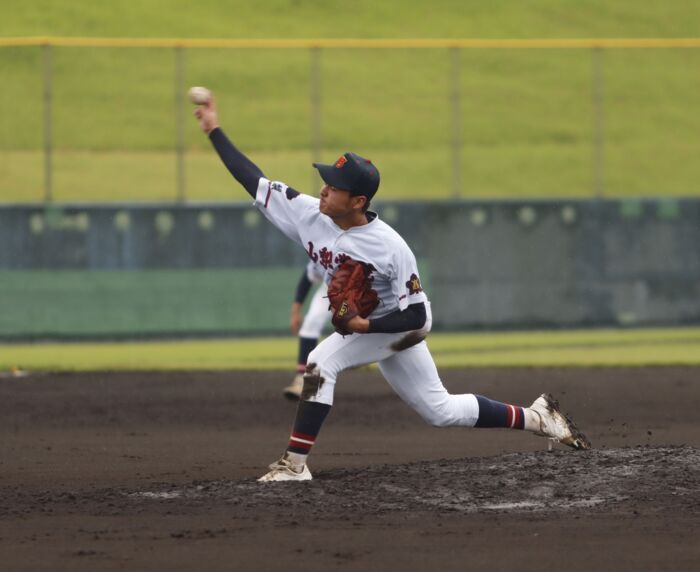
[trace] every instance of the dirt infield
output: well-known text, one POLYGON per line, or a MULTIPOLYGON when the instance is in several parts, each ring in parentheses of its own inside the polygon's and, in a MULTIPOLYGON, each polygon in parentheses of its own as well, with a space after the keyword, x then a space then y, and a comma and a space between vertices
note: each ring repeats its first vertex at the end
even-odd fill
POLYGON ((311 457, 312 482, 262 485, 254 481, 285 448, 295 406, 280 397, 288 376, 275 373, 127 373, 35 375, 0 380, 0 570, 437 570, 597 570, 688 570, 700 568, 700 427, 697 410, 700 403, 700 368, 646 368, 642 369, 445 370, 442 377, 452 393, 471 391, 513 403, 528 404, 543 391, 552 392, 592 440, 595 450, 579 453, 557 446, 549 453, 546 440, 512 430, 431 429, 397 398, 376 371, 351 371, 340 378, 334 407, 311 457))

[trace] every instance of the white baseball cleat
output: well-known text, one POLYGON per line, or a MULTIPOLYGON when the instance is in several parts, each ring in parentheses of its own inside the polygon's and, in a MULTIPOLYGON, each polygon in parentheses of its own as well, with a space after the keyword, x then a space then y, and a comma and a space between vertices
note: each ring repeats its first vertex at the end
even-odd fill
POLYGON ((287 458, 283 457, 269 466, 270 471, 258 479, 258 482, 302 481, 312 480, 312 476, 306 464, 301 467, 296 467, 287 458))
POLYGON ((303 374, 297 373, 294 378, 290 385, 284 388, 283 392, 285 397, 291 400, 299 400, 303 389, 303 374))
POLYGON ((544 436, 576 449, 591 449, 591 443, 584 434, 580 431, 569 417, 561 413, 557 400, 550 394, 543 394, 533 402, 530 409, 538 414, 540 418, 540 431, 536 432, 537 435, 544 436))

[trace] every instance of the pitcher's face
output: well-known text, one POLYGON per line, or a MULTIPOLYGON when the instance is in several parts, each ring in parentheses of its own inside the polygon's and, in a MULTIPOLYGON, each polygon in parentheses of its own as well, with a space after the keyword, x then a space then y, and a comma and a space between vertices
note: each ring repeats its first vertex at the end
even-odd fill
POLYGON ((349 191, 342 190, 324 183, 319 195, 320 201, 319 208, 320 212, 332 218, 342 218, 352 214, 354 210, 361 209, 366 199, 360 196, 352 196, 349 191))

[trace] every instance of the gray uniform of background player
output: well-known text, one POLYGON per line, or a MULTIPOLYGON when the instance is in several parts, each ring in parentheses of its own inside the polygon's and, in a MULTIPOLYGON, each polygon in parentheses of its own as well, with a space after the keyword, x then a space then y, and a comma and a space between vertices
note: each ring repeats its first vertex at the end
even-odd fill
POLYGON ((284 388, 283 393, 287 398, 297 400, 301 395, 303 384, 303 377, 309 353, 315 348, 322 333, 324 325, 328 324, 331 316, 327 294, 327 287, 323 279, 323 269, 316 263, 310 260, 307 265, 297 288, 296 300, 292 305, 290 324, 293 333, 298 335, 299 342, 296 373, 290 385, 284 388), (305 315, 301 321, 301 309, 308 290, 312 285, 318 285, 312 297, 305 315))

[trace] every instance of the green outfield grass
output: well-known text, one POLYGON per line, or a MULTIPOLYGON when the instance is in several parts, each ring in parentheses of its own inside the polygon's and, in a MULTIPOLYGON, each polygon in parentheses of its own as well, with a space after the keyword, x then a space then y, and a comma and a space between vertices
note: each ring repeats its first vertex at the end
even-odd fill
MULTIPOLYGON (((0 36, 34 35, 259 38, 326 37, 388 38, 395 37, 435 38, 700 37, 700 7, 692 0, 658 3, 546 0, 525 3, 468 1, 314 2, 310 0, 273 0, 262 3, 216 0, 201 2, 145 0, 120 11, 115 5, 84 0, 40 1, 0 6, 0 36)), ((464 197, 590 196, 594 190, 592 59, 590 50, 463 50, 460 57, 461 193, 464 197)), ((175 198, 176 101, 173 51, 168 49, 68 48, 53 50, 54 199, 59 201, 166 200, 175 198)), ((347 148, 370 156, 382 169, 385 198, 444 198, 452 195, 451 170, 450 58, 447 50, 363 50, 334 49, 321 53, 322 160, 330 161, 347 148)), ((608 50, 603 57, 604 193, 609 196, 652 195, 699 195, 700 116, 696 102, 700 87, 700 50, 608 50)), ((223 126, 269 175, 312 192, 311 152, 310 59, 308 50, 188 49, 185 85, 208 85, 217 92, 223 126)), ((0 48, 0 78, 13 88, 0 91, 0 105, 6 110, 0 123, 0 202, 42 200, 42 116, 41 55, 37 47, 0 48)), ((241 198, 190 117, 186 127, 188 198, 195 200, 241 198)))
MULTIPOLYGON (((680 328, 674 329, 622 330, 588 330, 582 331, 470 334, 437 334, 429 336, 428 343, 439 367, 546 367, 700 365, 700 328, 680 328)), ((33 371, 176 370, 215 370, 240 369, 293 370, 296 353, 296 340, 292 337, 270 338, 132 343, 88 343, 0 345, 0 371, 10 371, 14 368, 33 371)))
POLYGON ((295 38, 324 37, 392 38, 423 37, 527 38, 532 37, 632 37, 649 36, 688 37, 698 34, 700 23, 700 6, 691 0, 672 0, 665 2, 636 2, 632 0, 589 0, 572 4, 569 0, 533 0, 526 2, 467 0, 434 0, 428 3, 417 0, 388 0, 381 2, 370 0, 266 0, 257 4, 240 0, 202 0, 196 3, 186 0, 129 0, 112 4, 85 0, 34 0, 26 3, 0 3, 0 36, 19 35, 35 35, 159 37, 235 37, 258 38, 283 37, 295 38))

